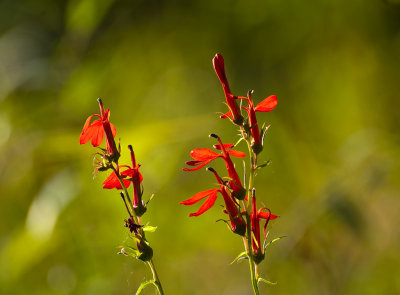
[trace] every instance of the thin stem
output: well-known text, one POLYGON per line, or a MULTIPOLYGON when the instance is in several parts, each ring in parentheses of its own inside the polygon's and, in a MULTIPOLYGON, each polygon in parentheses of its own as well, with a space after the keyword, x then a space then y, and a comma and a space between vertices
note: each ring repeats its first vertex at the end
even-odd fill
POLYGON ((160 295, 164 295, 164 294, 161 283, 159 279, 154 265, 153 260, 151 260, 147 262, 147 263, 150 268, 152 272, 154 282, 156 287, 159 294, 160 295))
POLYGON ((129 208, 136 224, 140 225, 140 224, 133 208, 131 200, 129 196, 129 194, 125 185, 119 172, 113 165, 111 168, 117 177, 119 181, 127 199, 128 200, 129 208))
POLYGON ((251 147, 251 142, 249 136, 245 134, 245 130, 241 127, 242 135, 246 141, 249 150, 250 164, 249 178, 248 182, 247 193, 248 199, 246 209, 246 220, 247 226, 246 239, 245 248, 249 259, 249 263, 251 279, 253 291, 255 295, 259 295, 258 282, 257 283, 258 277, 258 269, 253 257, 252 246, 251 220, 250 215, 251 217, 251 192, 253 188, 254 184, 254 178, 257 165, 257 158, 253 151, 251 147))

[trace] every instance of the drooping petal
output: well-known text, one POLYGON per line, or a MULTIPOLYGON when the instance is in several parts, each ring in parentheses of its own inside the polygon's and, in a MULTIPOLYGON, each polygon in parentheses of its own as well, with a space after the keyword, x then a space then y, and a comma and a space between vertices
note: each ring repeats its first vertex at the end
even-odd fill
POLYGON ((198 170, 205 166, 213 160, 214 159, 208 159, 210 160, 202 161, 190 161, 185 163, 191 166, 199 165, 193 168, 183 168, 184 171, 193 171, 198 170), (197 163, 199 164, 196 164, 197 163))
POLYGON ((267 112, 271 111, 276 107, 278 103, 277 98, 275 95, 272 95, 266 98, 255 107, 255 111, 258 112, 267 112))
MULTIPOLYGON (((227 144, 223 144, 223 147, 226 149, 230 149, 234 147, 234 144, 232 143, 225 143, 227 144)), ((217 145, 213 145, 214 148, 218 150, 221 150, 222 149, 220 144, 215 144, 217 145)))
POLYGON ((211 208, 214 204, 217 198, 217 194, 216 191, 214 195, 214 193, 210 195, 204 203, 200 206, 199 210, 195 213, 193 213, 189 214, 190 217, 194 216, 198 216, 202 214, 211 208))
POLYGON ((203 148, 201 149, 193 149, 190 154, 192 158, 199 161, 203 161, 212 160, 218 157, 221 157, 221 155, 216 153, 213 151, 207 148, 203 148))
MULTIPOLYGON (((85 122, 85 123, 82 130, 79 140, 80 144, 84 144, 88 142, 91 138, 90 134, 87 132, 90 124, 91 119, 95 116, 98 117, 100 116, 96 114, 93 115, 89 116, 85 122)), ((92 123, 98 121, 100 120, 97 120, 92 123)))
POLYGON ((220 118, 224 119, 229 118, 233 119, 233 116, 231 111, 230 110, 226 113, 221 115, 220 118))
POLYGON ((92 129, 92 138, 91 142, 94 147, 99 146, 101 143, 103 139, 104 133, 104 129, 102 124, 100 120, 96 120, 89 128, 89 129, 87 130, 92 129))
POLYGON ((258 215, 259 218, 268 219, 269 217, 269 220, 273 220, 279 217, 280 217, 280 216, 272 214, 268 211, 267 212, 263 212, 262 210, 266 210, 266 208, 264 207, 262 208, 260 208, 257 215, 258 215))
POLYGON ((240 158, 242 158, 246 157, 246 154, 243 152, 235 150, 229 150, 226 152, 232 156, 240 158))
MULTIPOLYGON (((119 190, 123 189, 122 188, 117 176, 114 172, 112 172, 103 183, 103 188, 106 189, 111 189, 115 188, 119 190)), ((128 188, 130 185, 131 181, 124 179, 122 180, 126 188, 128 188)))
POLYGON ((208 190, 200 192, 196 194, 187 200, 180 202, 180 204, 187 205, 191 205, 196 203, 204 198, 205 198, 212 195, 217 195, 218 189, 210 189, 212 190, 208 190))
POLYGON ((130 169, 130 168, 122 172, 121 173, 122 176, 128 176, 134 180, 138 177, 139 177, 140 184, 143 180, 143 177, 141 173, 137 170, 139 169, 130 169))

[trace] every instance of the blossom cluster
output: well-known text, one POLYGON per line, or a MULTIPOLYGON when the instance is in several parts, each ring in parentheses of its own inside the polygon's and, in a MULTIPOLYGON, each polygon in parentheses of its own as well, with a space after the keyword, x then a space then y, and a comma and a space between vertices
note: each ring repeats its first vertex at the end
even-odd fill
POLYGON ((140 165, 137 164, 134 151, 131 145, 128 146, 131 158, 131 165, 120 165, 119 160, 121 152, 121 147, 117 148, 115 140, 116 130, 115 126, 110 121, 110 109, 105 110, 101 99, 98 99, 100 110, 100 114, 94 114, 88 117, 85 123, 79 139, 80 144, 84 144, 90 141, 94 147, 100 146, 105 134, 106 148, 100 149, 95 158, 95 174, 101 172, 112 171, 103 183, 103 189, 113 189, 122 190, 121 195, 130 218, 125 221, 125 226, 129 228, 130 232, 134 234, 132 238, 136 241, 137 249, 137 258, 146 261, 151 259, 153 252, 146 239, 140 217, 146 212, 146 206, 142 198, 142 189, 141 185, 143 177, 139 171, 140 165), (133 197, 132 202, 127 189, 132 185, 133 189, 133 197), (93 117, 98 118, 92 121, 93 117))
POLYGON ((257 204, 253 182, 256 170, 265 166, 257 164, 257 158, 263 149, 265 134, 269 126, 260 128, 257 121, 256 112, 271 112, 277 105, 277 97, 273 95, 267 97, 255 106, 252 97, 252 91, 248 92, 246 97, 232 94, 225 71, 224 58, 218 53, 213 59, 214 69, 222 85, 228 110, 220 117, 230 121, 240 128, 240 141, 246 141, 248 145, 250 168, 247 187, 241 180, 231 158, 246 158, 246 153, 235 149, 235 143, 223 143, 220 137, 214 134, 209 136, 217 140, 217 144, 213 146, 216 151, 206 148, 193 149, 189 154, 193 160, 185 162, 189 167, 182 170, 187 171, 195 171, 209 164, 220 157, 225 162, 227 177, 221 177, 213 167, 205 168, 214 174, 218 186, 198 193, 188 199, 179 203, 185 205, 192 205, 205 199, 198 211, 188 216, 199 216, 211 208, 215 203, 219 195, 223 198, 224 206, 223 212, 230 218, 226 221, 232 232, 243 237, 245 243, 246 257, 257 266, 264 258, 265 252, 265 242, 267 238, 267 226, 269 221, 278 218, 266 207, 257 208, 257 204), (261 242, 261 220, 265 221, 263 226, 264 246, 261 242))

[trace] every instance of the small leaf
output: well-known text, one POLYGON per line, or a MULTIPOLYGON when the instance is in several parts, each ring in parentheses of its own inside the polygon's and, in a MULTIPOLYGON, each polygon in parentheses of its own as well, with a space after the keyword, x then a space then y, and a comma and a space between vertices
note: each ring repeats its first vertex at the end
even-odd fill
POLYGON ((270 245, 278 241, 283 238, 288 237, 286 236, 283 236, 276 238, 267 243, 264 247, 264 250, 270 245))
POLYGON ((152 199, 153 199, 155 195, 153 194, 152 194, 149 199, 146 203, 146 208, 147 206, 152 199))
POLYGON ((141 294, 142 290, 149 285, 152 284, 156 287, 155 282, 154 280, 148 280, 150 281, 143 282, 138 289, 136 293, 136 295, 137 295, 141 294))
POLYGON ((240 253, 230 264, 232 264, 236 262, 238 262, 244 259, 248 259, 248 256, 246 252, 244 251, 240 253))
POLYGON ((138 250, 128 246, 122 246, 120 252, 118 252, 118 254, 122 254, 126 256, 130 256, 134 258, 137 258, 140 253, 138 250))
POLYGON ((244 140, 244 139, 242 136, 234 145, 235 148, 240 142, 244 140))
POLYGON ((261 277, 259 277, 257 281, 257 283, 262 282, 263 282, 269 285, 275 285, 278 283, 276 282, 272 282, 265 279, 261 277))
POLYGON ((258 164, 256 169, 260 169, 270 165, 271 164, 271 160, 269 160, 264 163, 260 165, 259 166, 258 164))
POLYGON ((145 232, 149 232, 151 233, 156 231, 157 227, 146 225, 142 227, 143 231, 145 232))

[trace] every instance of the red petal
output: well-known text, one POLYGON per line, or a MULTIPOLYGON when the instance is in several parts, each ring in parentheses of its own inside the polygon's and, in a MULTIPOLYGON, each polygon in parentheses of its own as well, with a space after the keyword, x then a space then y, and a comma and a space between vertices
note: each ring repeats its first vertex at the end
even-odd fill
POLYGON ((221 157, 221 155, 216 153, 211 150, 207 148, 202 148, 204 149, 196 149, 192 150, 190 154, 192 158, 199 161, 203 161, 212 160, 218 157, 221 157))
POLYGON ((226 152, 228 153, 232 156, 240 158, 242 158, 246 157, 246 154, 243 152, 235 150, 230 150, 226 152))
POLYGON ((188 161, 184 163, 187 165, 192 166, 196 166, 202 163, 204 161, 188 161))
POLYGON ((279 216, 272 214, 271 214, 268 212, 260 212, 259 210, 258 215, 258 217, 265 219, 268 219, 268 216, 269 218, 270 221, 271 220, 278 218, 279 216), (270 218, 269 216, 269 214, 270 216, 270 218))
MULTIPOLYGON (((226 143, 228 144, 223 144, 223 145, 225 149, 229 149, 235 146, 234 145, 233 143, 226 143)), ((215 144, 217 145, 213 145, 214 148, 218 150, 221 150, 221 148, 220 144, 215 144)))
POLYGON ((255 108, 255 111, 258 112, 267 112, 271 111, 276 107, 278 103, 277 98, 275 95, 271 95, 258 104, 255 108))
POLYGON ((218 189, 210 189, 212 190, 208 190, 200 192, 196 194, 187 200, 180 202, 180 204, 186 205, 190 205, 194 204, 204 198, 209 196, 216 195, 217 195, 218 189))
POLYGON ((104 129, 102 124, 100 120, 97 120, 89 127, 88 132, 89 130, 89 129, 93 129, 92 134, 92 138, 91 142, 94 147, 99 146, 101 143, 103 139, 104 133, 104 129))
MULTIPOLYGON (((115 173, 113 172, 112 172, 103 183, 103 188, 106 189, 111 189, 115 188, 121 190, 122 188, 122 187, 115 173)), ((123 179, 123 182, 127 189, 130 185, 131 181, 123 179)))
POLYGON ((233 119, 233 117, 231 111, 229 110, 228 112, 220 116, 220 118, 227 119, 225 118, 229 118, 233 119))
POLYGON ((103 138, 103 128, 102 124, 100 120, 96 120, 89 126, 85 126, 84 129, 81 134, 80 139, 80 144, 82 144, 86 143, 90 140, 92 140, 92 146, 96 146, 100 145, 103 138))
POLYGON ((199 210, 195 213, 193 213, 189 214, 190 217, 194 216, 198 216, 202 214, 211 208, 214 204, 217 198, 217 193, 210 195, 210 197, 200 206, 199 210))
POLYGON ((206 165, 212 161, 214 159, 208 159, 210 160, 202 161, 190 161, 185 163, 189 163, 188 165, 194 166, 194 165, 196 162, 199 163, 197 167, 191 168, 183 168, 184 171, 193 171, 198 170, 206 165))
MULTIPOLYGON (((80 144, 84 144, 88 142, 91 138, 92 137, 88 136, 87 130, 89 127, 91 119, 95 116, 98 117, 100 116, 96 114, 93 115, 89 116, 85 122, 79 139, 80 143, 80 144)), ((97 119, 96 121, 98 121, 97 119)))

